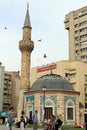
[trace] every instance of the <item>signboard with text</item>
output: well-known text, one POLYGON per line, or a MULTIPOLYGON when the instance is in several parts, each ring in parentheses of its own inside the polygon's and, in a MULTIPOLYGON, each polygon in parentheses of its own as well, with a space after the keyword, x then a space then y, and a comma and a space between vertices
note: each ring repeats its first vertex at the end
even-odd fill
POLYGON ((50 70, 56 69, 57 65, 56 64, 52 64, 52 65, 45 66, 37 69, 37 73, 50 70))

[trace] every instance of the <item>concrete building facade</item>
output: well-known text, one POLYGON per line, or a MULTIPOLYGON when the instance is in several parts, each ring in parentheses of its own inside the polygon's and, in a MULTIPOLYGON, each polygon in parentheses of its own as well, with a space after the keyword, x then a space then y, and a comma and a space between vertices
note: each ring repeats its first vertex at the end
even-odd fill
POLYGON ((19 72, 13 72, 5 71, 5 67, 4 66, 0 66, 0 113, 3 111, 7 112, 11 106, 13 106, 15 111, 17 111, 18 102, 19 96, 20 80, 20 77, 19 72))
POLYGON ((79 60, 84 62, 87 63, 87 6, 84 7, 74 11, 69 12, 65 17, 65 22, 64 20, 65 28, 66 29, 68 30, 69 48, 69 60, 79 60))
POLYGON ((0 66, 0 113, 3 109, 3 99, 4 97, 3 98, 4 86, 4 68, 5 70, 4 66, 0 66))
MULTIPOLYGON (((19 97, 20 87, 20 75, 19 71, 15 72, 15 71, 8 72, 10 71, 5 71, 5 78, 4 76, 5 86, 4 84, 5 88, 4 87, 6 94, 7 92, 7 99, 6 97, 7 101, 6 104, 7 102, 7 106, 8 110, 7 108, 8 111, 9 107, 13 106, 15 111, 17 112, 18 106, 19 97)), ((6 111, 6 108, 5 109, 6 111)))

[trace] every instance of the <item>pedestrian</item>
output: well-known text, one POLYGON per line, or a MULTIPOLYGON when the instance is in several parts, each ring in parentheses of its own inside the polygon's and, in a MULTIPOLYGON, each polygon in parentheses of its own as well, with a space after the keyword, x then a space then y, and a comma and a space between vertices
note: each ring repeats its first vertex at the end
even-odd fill
POLYGON ((63 122, 61 118, 62 118, 61 115, 61 113, 56 120, 55 123, 55 130, 59 130, 58 129, 62 124, 63 122))
POLYGON ((14 117, 13 112, 14 108, 12 107, 10 107, 8 112, 8 116, 7 121, 9 130, 12 130, 13 118, 14 117))
POLYGON ((27 125, 28 121, 29 120, 27 116, 24 117, 25 123, 25 127, 27 125))
POLYGON ((49 125, 49 129, 54 130, 55 130, 55 116, 52 114, 50 118, 49 125))
POLYGON ((38 111, 36 109, 35 112, 33 116, 33 130, 37 130, 38 126, 38 114, 37 116, 38 111))
POLYGON ((21 111, 20 124, 20 126, 21 130, 24 130, 25 126, 25 116, 24 111, 21 111))
POLYGON ((5 124, 5 120, 7 115, 5 111, 4 110, 1 114, 2 120, 2 124, 5 124))

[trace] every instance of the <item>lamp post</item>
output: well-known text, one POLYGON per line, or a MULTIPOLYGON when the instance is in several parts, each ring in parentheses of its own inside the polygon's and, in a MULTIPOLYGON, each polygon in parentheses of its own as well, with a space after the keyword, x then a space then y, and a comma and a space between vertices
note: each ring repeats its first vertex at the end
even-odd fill
POLYGON ((44 125, 45 113, 45 96, 46 86, 44 85, 42 89, 44 93, 43 98, 43 127, 44 125))

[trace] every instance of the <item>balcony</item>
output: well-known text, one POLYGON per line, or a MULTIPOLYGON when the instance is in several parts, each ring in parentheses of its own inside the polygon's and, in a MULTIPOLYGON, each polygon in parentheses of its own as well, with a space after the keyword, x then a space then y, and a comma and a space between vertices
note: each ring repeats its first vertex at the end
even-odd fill
POLYGON ((7 98, 3 100, 3 103, 6 104, 11 104, 11 99, 9 98, 7 98))

